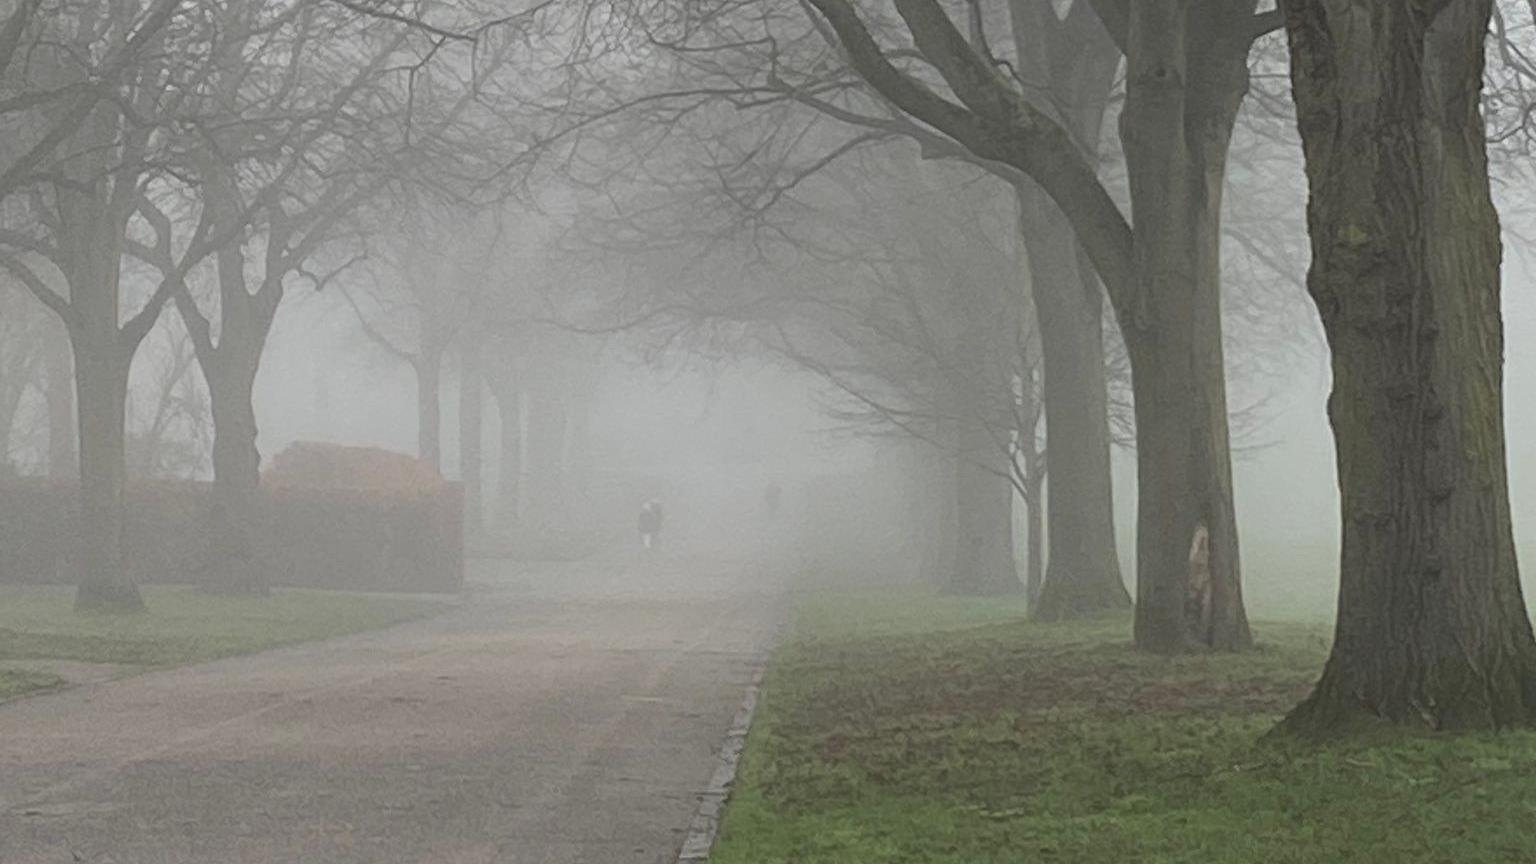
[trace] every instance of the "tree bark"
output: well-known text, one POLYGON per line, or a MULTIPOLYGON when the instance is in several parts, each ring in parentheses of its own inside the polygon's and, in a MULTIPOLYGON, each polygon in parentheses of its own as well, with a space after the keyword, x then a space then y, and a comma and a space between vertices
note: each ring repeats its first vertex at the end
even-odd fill
POLYGON ((59 325, 59 333, 46 339, 44 349, 45 399, 49 434, 48 473, 53 480, 78 478, 79 471, 78 420, 76 416, 76 397, 68 333, 59 325))
POLYGON ((127 386, 132 357, 150 320, 130 336, 119 324, 121 250, 131 201, 122 188, 99 179, 78 189, 57 191, 61 221, 67 228, 60 235, 59 262, 69 293, 70 318, 66 320, 74 363, 80 474, 80 532, 77 547, 77 608, 132 611, 144 606, 126 562, 125 487, 127 468, 125 437, 127 386))
POLYGON ((1022 188, 1019 197, 1039 334, 1044 388, 1048 498, 1049 567, 1032 614, 1040 620, 1059 621, 1131 607, 1121 572, 1114 529, 1107 381, 1102 332, 1102 300, 1096 280, 1079 272, 1075 238, 1059 209, 1037 189, 1022 188))
MULTIPOLYGON (((214 478, 210 513, 212 526, 209 559, 204 563, 203 587, 214 592, 261 595, 269 591, 270 581, 256 541, 257 530, 260 456, 256 444, 258 430, 253 404, 254 381, 260 354, 259 346, 241 356, 225 356, 217 371, 207 375, 214 424, 213 457, 214 478)), ((221 353, 231 351, 230 334, 225 334, 220 346, 221 353)))
POLYGON ((126 456, 124 438, 128 365, 113 345, 105 350, 78 338, 74 352, 78 401, 81 495, 76 567, 78 583, 76 605, 79 609, 132 611, 143 608, 143 600, 127 568, 125 506, 126 456))
POLYGON ((1328 410, 1336 442, 1343 522, 1339 608, 1332 654, 1312 695, 1286 719, 1283 729, 1320 735, 1380 721, 1440 729, 1486 729, 1529 725, 1536 720, 1536 648, 1519 581, 1509 507, 1504 435, 1499 221, 1491 201, 1480 99, 1491 0, 1404 4, 1366 4, 1341 0, 1289 0, 1283 3, 1292 59, 1292 74, 1311 196, 1308 209, 1313 259, 1308 285, 1327 333, 1335 379, 1328 410))
POLYGON ((1227 153, 1235 117, 1248 88, 1247 56, 1252 36, 1242 25, 1252 19, 1253 2, 1190 9, 1185 3, 1150 0, 1130 5, 1127 50, 1127 95, 1121 133, 1126 153, 1136 236, 1136 295, 1119 316, 1132 366, 1137 432, 1138 478, 1136 646, 1148 651, 1172 653, 1193 649, 1240 650, 1253 644, 1242 599, 1232 480, 1221 324, 1220 219, 1227 153), (1193 583, 1189 548, 1203 525, 1209 536, 1209 601, 1200 615, 1190 616, 1190 592, 1207 588, 1193 583))

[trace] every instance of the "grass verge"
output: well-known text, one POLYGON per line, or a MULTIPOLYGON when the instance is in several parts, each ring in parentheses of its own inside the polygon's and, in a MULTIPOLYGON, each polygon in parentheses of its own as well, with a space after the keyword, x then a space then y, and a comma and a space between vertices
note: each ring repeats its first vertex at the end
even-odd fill
POLYGON ((1536 862, 1536 734, 1453 737, 1403 736, 1319 747, 1260 739, 1305 692, 1325 658, 1327 632, 1319 626, 1268 624, 1256 627, 1263 648, 1245 655, 1164 659, 1131 652, 1126 619, 1073 626, 1029 624, 1017 604, 917 597, 821 596, 804 603, 791 638, 775 657, 716 853, 716 864, 828 864, 1028 862, 1135 862, 1139 864, 1234 862, 1536 862))
POLYGON ((445 607, 443 601, 434 599, 317 591, 279 590, 266 597, 232 597, 212 595, 191 588, 154 586, 143 588, 147 612, 127 615, 75 612, 72 588, 0 585, 0 699, 64 684, 58 676, 17 664, 33 667, 53 661, 120 665, 128 670, 181 665, 375 629, 429 614, 445 607))
POLYGON ((28 693, 61 687, 66 683, 64 679, 56 675, 26 670, 8 669, 0 668, 0 701, 28 693))

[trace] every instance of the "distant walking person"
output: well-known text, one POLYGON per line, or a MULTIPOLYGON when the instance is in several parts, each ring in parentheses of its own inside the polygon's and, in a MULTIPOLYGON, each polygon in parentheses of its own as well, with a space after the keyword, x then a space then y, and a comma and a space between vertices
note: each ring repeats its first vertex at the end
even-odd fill
POLYGON ((639 512, 638 528, 644 550, 650 550, 655 547, 663 522, 663 512, 659 500, 651 499, 644 504, 639 512))

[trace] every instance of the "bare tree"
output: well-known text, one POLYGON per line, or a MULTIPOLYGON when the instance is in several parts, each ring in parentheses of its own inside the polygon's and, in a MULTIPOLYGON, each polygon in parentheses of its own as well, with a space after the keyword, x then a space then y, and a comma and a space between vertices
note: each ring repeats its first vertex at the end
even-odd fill
POLYGON ((161 479, 167 478, 188 479, 205 475, 213 438, 213 424, 207 389, 199 376, 195 348, 185 329, 168 318, 154 330, 161 336, 157 341, 152 334, 136 358, 135 366, 144 386, 134 386, 132 380, 126 405, 128 468, 130 478, 161 479))
POLYGON ((1096 2, 1093 7, 1127 57, 1127 96, 1121 119, 1134 224, 1122 214, 1062 123, 1028 99, 960 28, 936 0, 895 0, 896 12, 919 57, 950 92, 945 95, 894 62, 858 9, 847 0, 811 0, 864 80, 908 114, 951 137, 979 157, 1010 164, 1034 179, 1063 211, 1105 283, 1129 350, 1135 391, 1139 474, 1137 645, 1150 651, 1175 652, 1193 646, 1238 649, 1252 642, 1241 598, 1219 319, 1219 227, 1226 148, 1248 81, 1247 55, 1253 39, 1278 25, 1273 16, 1255 15, 1256 3, 1096 2), (1205 620, 1187 620, 1188 544, 1202 525, 1210 534, 1213 599, 1205 620))
MULTIPOLYGON (((67 325, 73 354, 79 429, 82 525, 77 566, 81 583, 76 602, 83 607, 138 609, 143 603, 124 563, 125 399, 132 356, 171 297, 178 279, 164 279, 137 311, 123 320, 122 255, 126 238, 146 192, 159 175, 167 137, 159 133, 184 104, 185 83, 201 75, 206 57, 195 23, 153 30, 154 38, 143 38, 138 4, 84 5, 46 23, 58 29, 45 43, 55 45, 60 87, 91 81, 91 69, 68 66, 71 57, 92 57, 100 46, 138 45, 139 61, 105 84, 112 97, 92 100, 85 117, 51 154, 45 171, 33 176, 26 214, 30 229, 6 230, 3 240, 19 253, 0 262, 67 325), (65 285, 65 294, 54 290, 49 280, 65 285)), ((209 219, 201 218, 181 257, 181 272, 217 244, 209 219)))
MULTIPOLYGON (((722 0, 699 7, 656 1, 612 3, 602 22, 629 21, 649 47, 676 58, 658 86, 628 101, 642 112, 662 115, 656 141, 676 134, 664 121, 705 114, 719 102, 739 110, 784 102, 787 90, 857 116, 872 130, 862 137, 913 136, 932 155, 956 154, 1033 180, 1059 208, 1103 281, 1135 368, 1139 479, 1137 643, 1152 651, 1245 647, 1251 639, 1242 602, 1231 486, 1230 449, 1220 309, 1220 218, 1227 144, 1249 80, 1247 60, 1253 40, 1278 27, 1280 19, 1251 3, 1093 2, 1111 40, 1127 57, 1127 87, 1121 125, 1134 227, 1058 106, 1038 97, 1017 56, 989 40, 1004 12, 1039 13, 1030 3, 974 4, 952 10, 936 0, 896 0, 891 4, 809 0, 803 5, 722 0), (1211 533, 1216 591, 1209 616, 1187 620, 1188 543, 1202 526, 1211 533), (804 8, 813 14, 797 33, 790 23, 804 8), (676 69, 715 75, 691 79, 676 69)), ((754 171, 795 143, 786 134, 769 146, 743 148, 754 171)), ((802 181, 803 171, 760 193, 770 203, 802 181)), ((852 145, 822 155, 821 163, 835 158, 852 145)), ((721 168, 735 153, 719 147, 721 168)))
MULTIPOLYGON (((867 157, 856 173, 831 173, 843 201, 811 219, 805 233, 823 238, 801 247, 827 262, 825 267, 797 267, 786 275, 797 283, 782 298, 791 318, 775 327, 768 345, 826 380, 841 398, 831 406, 833 417, 878 433, 912 436, 940 449, 952 462, 957 538, 939 584, 954 593, 995 594, 1022 590, 1014 559, 1012 500, 1016 491, 1033 510, 1040 502, 1021 443, 1021 400, 1027 395, 1021 378, 1031 375, 1039 356, 1022 349, 1033 340, 1034 320, 1019 284, 1024 280, 1012 202, 1001 187, 977 186, 974 171, 940 173, 899 159, 888 164, 867 157)), ((1029 447, 1036 445, 1034 427, 1029 426, 1029 447)))
POLYGON ((175 257, 179 231, 196 230, 188 213, 203 212, 230 241, 206 250, 217 291, 201 300, 180 283, 174 296, 211 394, 214 421, 212 526, 202 580, 206 588, 244 593, 265 591, 265 569, 257 559, 252 514, 259 481, 258 430, 252 395, 267 340, 290 281, 304 279, 319 289, 353 261, 346 254, 318 255, 340 235, 345 219, 384 185, 389 165, 377 153, 391 149, 386 130, 405 108, 388 83, 406 38, 401 32, 376 32, 358 24, 354 13, 318 6, 230 4, 209 13, 217 35, 210 71, 193 96, 204 121, 178 140, 177 158, 188 182, 156 199, 147 197, 141 207, 154 230, 154 244, 130 243, 128 247, 170 281, 187 267, 175 257))
POLYGON ((141 5, 131 3, 109 17, 87 0, 18 0, 0 26, 0 127, 5 130, 5 145, 0 148, 0 201, 34 184, 48 172, 48 163, 75 136, 126 76, 134 75, 134 66, 161 48, 165 30, 189 0, 159 0, 141 5), (60 22, 78 23, 73 49, 101 36, 105 51, 69 50, 69 42, 57 40, 60 22))
POLYGON ((463 220, 446 212, 427 209, 418 205, 405 209, 387 231, 371 232, 376 249, 359 272, 362 278, 350 279, 342 291, 364 335, 377 347, 411 367, 417 379, 418 457, 435 469, 441 471, 441 388, 445 356, 469 316, 471 294, 457 265, 461 249, 455 237, 455 228, 463 226, 463 220))

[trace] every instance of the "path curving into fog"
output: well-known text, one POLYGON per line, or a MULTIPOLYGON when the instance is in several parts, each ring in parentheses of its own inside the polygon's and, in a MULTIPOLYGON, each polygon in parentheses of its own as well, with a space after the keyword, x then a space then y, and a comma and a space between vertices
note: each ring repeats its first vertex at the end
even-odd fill
POLYGON ((715 752, 778 622, 778 587, 750 565, 576 564, 522 568, 507 562, 481 562, 462 610, 376 633, 92 685, 0 706, 0 862, 155 862, 421 862, 425 864, 670 864, 715 763, 715 752))

